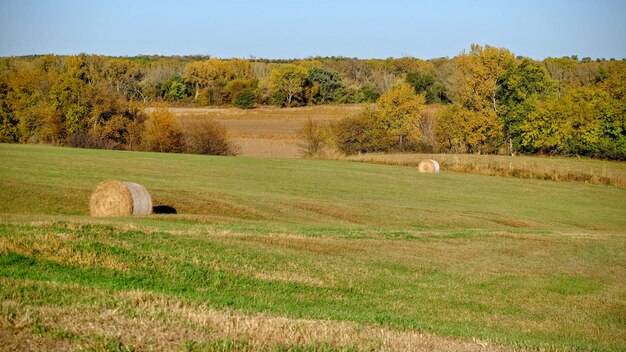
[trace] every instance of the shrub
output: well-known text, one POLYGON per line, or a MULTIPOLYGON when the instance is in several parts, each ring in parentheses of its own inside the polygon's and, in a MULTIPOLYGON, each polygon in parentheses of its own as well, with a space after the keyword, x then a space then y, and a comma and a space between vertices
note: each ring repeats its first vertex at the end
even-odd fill
POLYGON ((254 107, 257 98, 256 94, 253 90, 248 88, 249 89, 244 89, 236 93, 233 98, 232 103, 235 107, 242 109, 250 109, 254 107))
MULTIPOLYGON (((365 109, 356 115, 344 118, 335 127, 336 147, 346 154, 354 154, 363 152, 420 151, 433 149, 428 144, 423 142, 420 111, 424 105, 424 96, 416 94, 408 84, 402 84, 393 88, 378 99, 375 109, 365 109)), ((432 128, 432 124, 425 127, 432 128)))
POLYGON ((103 138, 96 136, 89 135, 88 133, 76 133, 67 137, 67 145, 71 147, 77 148, 98 149, 118 149, 118 145, 113 141, 103 138))
POLYGON ((166 152, 181 152, 183 148, 182 134, 179 126, 173 114, 167 108, 159 107, 149 115, 150 116, 145 124, 142 136, 142 149, 149 151, 166 152))
POLYGON ((303 127, 298 131, 298 135, 301 141, 298 145, 305 156, 312 156, 320 154, 327 144, 328 134, 327 128, 320 123, 309 118, 305 123, 303 127))
POLYGON ((335 145, 337 149, 347 155, 369 152, 380 151, 381 147, 378 143, 380 131, 376 129, 377 110, 367 108, 354 115, 346 116, 333 126, 333 130, 335 139, 335 145))
POLYGON ((229 140, 225 127, 215 122, 208 120, 189 120, 184 123, 182 128, 183 132, 184 148, 184 152, 194 154, 221 155, 236 155, 237 151, 236 146, 229 140))
POLYGON ((376 101, 380 96, 380 94, 375 86, 371 85, 365 85, 360 89, 359 94, 359 98, 354 100, 356 101, 354 102, 372 103, 376 101))

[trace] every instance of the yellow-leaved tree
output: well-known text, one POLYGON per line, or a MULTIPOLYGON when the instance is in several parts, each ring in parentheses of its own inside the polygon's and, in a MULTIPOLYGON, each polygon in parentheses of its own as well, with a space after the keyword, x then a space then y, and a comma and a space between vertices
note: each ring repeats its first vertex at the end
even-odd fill
POLYGON ((456 72, 454 76, 454 89, 453 104, 442 111, 440 116, 448 123, 459 124, 465 127, 461 130, 437 128, 442 135, 437 138, 445 143, 439 146, 444 150, 451 140, 463 142, 462 148, 470 152, 479 153, 491 153, 496 152, 503 142, 503 125, 499 118, 498 93, 501 88, 500 78, 504 72, 515 64, 515 57, 509 50, 487 46, 483 47, 473 44, 469 53, 463 53, 455 58, 456 72), (451 133, 461 133, 457 136, 447 135, 451 133))
POLYGON ((384 133, 384 144, 391 149, 403 150, 407 147, 407 142, 420 142, 422 138, 420 127, 420 109, 422 109, 425 103, 425 96, 416 94, 414 89, 409 84, 403 83, 396 86, 386 93, 381 96, 377 102, 378 112, 377 123, 384 133))
POLYGON ((270 80, 270 86, 272 93, 272 99, 275 104, 288 107, 293 106, 295 102, 304 100, 304 87, 308 74, 307 70, 302 66, 291 64, 287 64, 276 67, 271 73, 270 80))
POLYGON ((174 115, 165 106, 158 106, 154 111, 149 114, 149 118, 145 122, 145 127, 142 136, 142 145, 144 150, 160 152, 181 152, 183 149, 183 136, 178 123, 174 115))

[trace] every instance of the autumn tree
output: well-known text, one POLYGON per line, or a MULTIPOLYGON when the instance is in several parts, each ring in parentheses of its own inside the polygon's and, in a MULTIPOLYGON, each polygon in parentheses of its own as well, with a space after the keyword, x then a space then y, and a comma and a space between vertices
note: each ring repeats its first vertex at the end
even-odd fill
POLYGON ((19 121, 15 117, 13 113, 7 100, 7 96, 9 91, 9 86, 4 82, 0 82, 0 143, 15 142, 19 142, 19 134, 18 125, 19 121))
POLYGON ((292 64, 286 64, 277 67, 272 71, 270 79, 270 86, 275 98, 276 103, 285 106, 290 107, 296 102, 302 102, 304 99, 304 89, 308 74, 306 68, 292 64))
POLYGON ((210 59, 205 61, 188 63, 185 67, 183 76, 186 81, 194 87, 194 102, 199 100, 201 92, 204 92, 207 104, 215 104, 219 105, 227 102, 227 92, 225 89, 227 82, 234 78, 232 66, 226 60, 210 59))
POLYGON ((420 111, 424 105, 425 99, 423 95, 417 95, 410 85, 404 83, 395 87, 378 99, 375 107, 365 109, 353 116, 349 116, 343 119, 334 127, 336 140, 338 149, 347 154, 362 152, 419 150, 422 142, 422 134, 420 128, 420 111))
POLYGON ((404 150, 406 146, 407 142, 416 142, 421 141, 420 118, 420 110, 423 106, 425 102, 424 96, 416 94, 414 90, 410 85, 404 83, 395 87, 388 92, 382 95, 377 102, 379 113, 378 123, 382 126, 390 149, 404 150))
POLYGON ((468 113, 468 110, 464 109, 458 104, 453 104, 446 108, 440 110, 436 115, 435 134, 435 139, 440 150, 449 151, 456 153, 466 153, 468 144, 466 138, 465 125, 466 117, 463 115, 468 113))
POLYGON ((145 100, 146 98, 140 86, 140 82, 144 79, 144 72, 132 61, 128 59, 111 58, 105 61, 102 68, 102 75, 105 81, 107 81, 116 92, 124 96, 128 99, 141 99, 145 100))
POLYGON ((142 137, 142 145, 144 150, 160 152, 181 152, 183 149, 183 136, 179 125, 173 114, 166 108, 161 106, 157 108, 149 114, 149 118, 145 122, 145 126, 142 137))
MULTIPOLYGON (((467 150, 476 153, 492 153, 497 151, 503 140, 502 124, 498 114, 500 110, 497 97, 502 87, 500 76, 514 65, 514 56, 509 50, 486 46, 472 45, 470 52, 462 54, 455 59, 457 71, 455 75, 455 84, 456 92, 453 100, 454 106, 446 108, 444 114, 459 114, 457 120, 464 124, 465 141, 467 150)), ((450 139, 441 137, 441 140, 450 139)))
POLYGON ((366 107, 355 114, 346 116, 332 126, 334 138, 334 142, 337 149, 347 155, 351 155, 361 153, 384 151, 384 148, 381 142, 381 138, 384 133, 377 122, 379 112, 374 108, 366 107))

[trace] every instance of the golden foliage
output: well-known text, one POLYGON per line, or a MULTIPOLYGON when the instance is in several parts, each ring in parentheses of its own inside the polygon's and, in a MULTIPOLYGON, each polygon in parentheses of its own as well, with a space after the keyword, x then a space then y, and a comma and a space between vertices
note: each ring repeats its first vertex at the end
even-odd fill
POLYGON ((182 134, 178 123, 173 114, 167 108, 160 106, 150 113, 150 116, 146 122, 142 137, 142 143, 143 149, 150 151, 165 152, 178 152, 182 151, 183 144, 182 139, 182 134))

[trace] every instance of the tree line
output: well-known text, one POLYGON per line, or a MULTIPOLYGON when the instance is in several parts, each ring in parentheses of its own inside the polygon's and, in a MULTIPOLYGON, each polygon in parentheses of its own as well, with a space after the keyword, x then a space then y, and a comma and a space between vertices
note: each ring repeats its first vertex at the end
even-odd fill
POLYGON ((146 129, 150 116, 145 114, 145 106, 157 103, 202 106, 230 106, 245 108, 267 105, 286 107, 321 104, 375 103, 356 116, 348 117, 334 128, 337 147, 347 153, 378 151, 425 151, 525 154, 576 155, 626 160, 626 107, 624 95, 626 88, 626 65, 624 61, 570 57, 550 58, 540 61, 515 56, 507 49, 474 45, 456 57, 422 60, 409 57, 365 60, 337 57, 317 57, 298 60, 220 59, 203 56, 172 57, 146 56, 126 58, 90 55, 62 56, 53 55, 0 58, 0 142, 28 142, 125 149, 150 149, 146 129), (424 106, 441 107, 428 110, 424 106))

